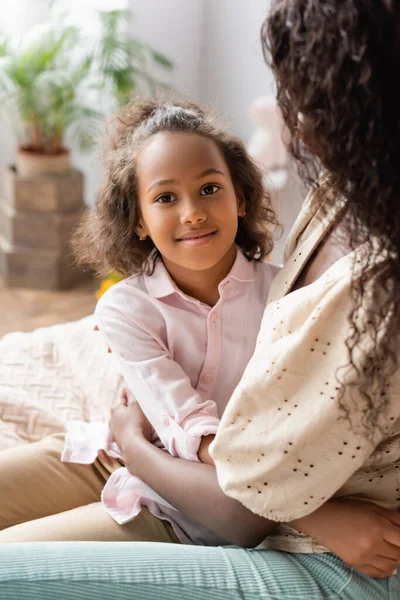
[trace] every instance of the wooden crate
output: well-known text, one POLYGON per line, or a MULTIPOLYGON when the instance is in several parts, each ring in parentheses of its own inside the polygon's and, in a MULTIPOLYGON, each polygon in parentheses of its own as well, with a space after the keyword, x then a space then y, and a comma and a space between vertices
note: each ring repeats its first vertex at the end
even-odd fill
POLYGON ((77 225, 82 214, 82 208, 70 213, 27 211, 15 211, 7 202, 3 200, 0 205, 0 235, 11 245, 26 248, 65 250, 69 248, 71 236, 77 225))
POLYGON ((5 169, 4 178, 4 193, 11 207, 17 211, 33 211, 46 212, 50 211, 61 212, 69 212, 79 209, 84 204, 83 195, 83 176, 81 172, 73 169, 69 172, 57 174, 48 174, 35 178, 26 178, 19 176, 13 167, 9 167, 5 169))
POLYGON ((0 273, 3 277, 5 286, 55 290, 66 289, 87 279, 91 275, 76 269, 70 246, 70 240, 73 231, 76 227, 84 209, 83 190, 83 178, 81 172, 74 170, 66 173, 41 175, 36 178, 24 178, 18 175, 13 168, 7 168, 5 174, 5 198, 0 201, 0 273))
POLYGON ((8 243, 4 238, 0 236, 0 274, 3 278, 5 285, 11 287, 20 287, 38 289, 58 290, 67 289, 90 278, 91 274, 75 268, 73 257, 71 251, 52 249, 20 248, 8 243))

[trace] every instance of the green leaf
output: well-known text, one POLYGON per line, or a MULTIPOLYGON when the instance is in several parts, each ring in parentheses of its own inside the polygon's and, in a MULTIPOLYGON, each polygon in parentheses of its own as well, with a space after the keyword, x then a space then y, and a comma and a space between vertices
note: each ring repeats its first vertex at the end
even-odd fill
POLYGON ((156 51, 152 51, 151 53, 153 60, 164 68, 169 70, 173 68, 173 63, 164 55, 156 51))

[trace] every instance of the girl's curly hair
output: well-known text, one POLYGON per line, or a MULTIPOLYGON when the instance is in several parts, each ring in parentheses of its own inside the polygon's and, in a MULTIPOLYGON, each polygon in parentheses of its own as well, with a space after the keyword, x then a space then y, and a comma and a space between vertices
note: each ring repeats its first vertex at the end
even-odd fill
MULTIPOLYGON (((396 350, 400 329, 400 113, 400 2, 395 0, 275 0, 262 30, 264 52, 274 71, 277 83, 277 98, 291 136, 290 149, 308 180, 318 185, 315 179, 316 168, 302 148, 300 113, 312 124, 312 134, 318 159, 328 170, 333 193, 327 197, 344 197, 346 205, 346 217, 344 225, 352 249, 366 242, 367 249, 360 277, 353 274, 352 289, 353 308, 349 317, 351 332, 346 342, 349 355, 349 367, 357 374, 356 383, 364 401, 364 422, 372 427, 377 423, 379 414, 388 407, 387 387, 398 365, 396 350), (375 305, 371 297, 371 267, 382 254, 388 257, 373 274, 375 305), (360 370, 357 358, 368 339, 373 348, 360 370)), ((341 399, 344 410, 349 414, 349 408, 344 401, 345 377, 336 376, 341 380, 341 399)))
POLYGON ((99 274, 103 275, 113 269, 127 275, 151 272, 159 255, 151 239, 140 241, 136 231, 140 214, 138 193, 136 156, 142 144, 151 136, 161 132, 184 132, 201 135, 213 140, 220 150, 229 169, 234 186, 244 196, 246 216, 238 219, 238 228, 235 241, 248 259, 260 260, 272 251, 273 244, 270 226, 277 223, 270 199, 263 184, 262 174, 248 154, 242 142, 228 133, 214 121, 213 114, 193 103, 176 103, 168 104, 156 101, 130 104, 111 119, 111 126, 106 140, 105 157, 105 182, 100 190, 94 208, 88 210, 74 236, 73 246, 78 263, 92 266, 99 274))

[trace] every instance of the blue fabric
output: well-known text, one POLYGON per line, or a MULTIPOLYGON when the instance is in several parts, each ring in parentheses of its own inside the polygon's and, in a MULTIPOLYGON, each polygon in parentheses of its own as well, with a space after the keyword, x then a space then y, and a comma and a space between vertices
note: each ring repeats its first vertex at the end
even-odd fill
POLYGON ((233 547, 215 548, 172 544, 100 542, 53 542, 43 543, 0 544, 0 600, 201 600, 321 600, 400 600, 400 576, 382 580, 375 580, 355 572, 331 554, 314 555, 248 550, 233 547))

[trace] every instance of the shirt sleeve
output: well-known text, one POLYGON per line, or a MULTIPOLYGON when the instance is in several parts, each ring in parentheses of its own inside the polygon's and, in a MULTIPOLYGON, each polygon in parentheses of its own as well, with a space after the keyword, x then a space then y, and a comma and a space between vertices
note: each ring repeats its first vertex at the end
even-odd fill
MULTIPOLYGON (((400 408, 393 399, 373 431, 368 436, 365 427, 365 402, 361 396, 357 385, 350 385, 355 375, 345 366, 348 362, 345 342, 349 334, 348 316, 351 308, 350 279, 342 274, 333 281, 326 277, 323 285, 302 288, 267 306, 254 354, 222 417, 220 427, 210 450, 216 465, 220 487, 228 494, 256 513, 274 521, 289 522, 313 512, 337 492, 371 455, 392 422, 399 417, 400 408), (347 384, 344 398, 340 398, 341 388, 336 377, 345 378, 347 384)), ((360 362, 368 357, 368 347, 355 358, 360 362)))
POLYGON ((179 364, 171 358, 167 347, 154 332, 145 329, 122 312, 103 301, 96 309, 96 317, 98 325, 117 362, 128 389, 133 394, 164 445, 171 454, 193 461, 198 461, 198 451, 202 436, 216 433, 219 424, 219 420, 216 403, 210 399, 204 401, 192 386, 189 378, 179 364))

